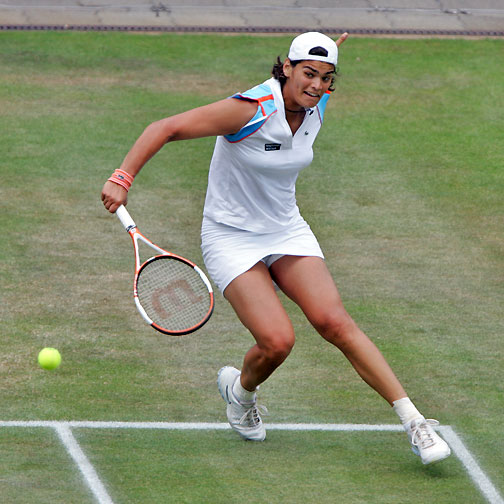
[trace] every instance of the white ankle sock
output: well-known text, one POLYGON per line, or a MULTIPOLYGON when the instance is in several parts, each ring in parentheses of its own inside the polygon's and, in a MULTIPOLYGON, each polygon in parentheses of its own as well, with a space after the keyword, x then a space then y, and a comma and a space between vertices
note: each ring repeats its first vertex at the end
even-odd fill
POLYGON ((243 388, 240 381, 240 376, 235 381, 233 388, 233 393, 240 403, 245 404, 253 404, 256 400, 256 391, 249 391, 243 388))
POLYGON ((393 402, 393 408, 395 412, 399 417, 402 424, 405 425, 412 421, 414 419, 422 416, 409 398, 410 397, 406 397, 400 399, 393 402))

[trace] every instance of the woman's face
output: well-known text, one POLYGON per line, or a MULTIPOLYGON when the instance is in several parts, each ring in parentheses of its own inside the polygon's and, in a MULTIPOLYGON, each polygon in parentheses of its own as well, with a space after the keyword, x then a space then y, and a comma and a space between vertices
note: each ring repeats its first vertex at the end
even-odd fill
POLYGON ((287 78, 283 91, 285 106, 290 109, 298 108, 302 107, 309 108, 315 107, 321 98, 329 89, 335 69, 333 65, 328 63, 314 60, 306 60, 302 61, 293 67, 288 59, 284 63, 284 74, 287 78))

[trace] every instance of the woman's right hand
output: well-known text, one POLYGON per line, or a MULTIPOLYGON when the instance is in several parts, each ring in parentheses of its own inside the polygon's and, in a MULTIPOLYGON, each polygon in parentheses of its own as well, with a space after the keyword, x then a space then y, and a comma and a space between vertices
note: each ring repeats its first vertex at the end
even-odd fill
MULTIPOLYGON (((149 125, 137 140, 125 158, 121 166, 131 177, 136 176, 145 163, 155 155, 166 143, 176 140, 181 140, 229 134, 239 131, 253 117, 257 110, 257 102, 232 99, 225 99, 173 116, 157 121, 149 125)), ((103 186, 101 198, 106 209, 111 213, 115 213, 118 207, 127 203, 127 190, 121 186, 109 180, 103 186)))
POLYGON ((106 209, 111 213, 115 213, 115 212, 119 206, 127 204, 127 191, 121 186, 110 181, 108 181, 104 184, 101 195, 101 199, 106 209))

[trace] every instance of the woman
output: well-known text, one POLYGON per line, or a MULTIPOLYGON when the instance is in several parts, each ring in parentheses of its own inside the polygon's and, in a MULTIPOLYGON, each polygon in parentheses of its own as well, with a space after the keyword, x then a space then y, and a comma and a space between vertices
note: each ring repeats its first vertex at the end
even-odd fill
POLYGON ((241 371, 227 365, 218 374, 218 388, 227 405, 227 415, 230 425, 245 439, 263 441, 266 435, 257 404, 256 390, 289 355, 295 340, 293 327, 276 293, 278 287, 301 308, 312 325, 325 339, 341 350, 361 377, 393 407, 408 434, 413 450, 425 464, 442 460, 450 454, 449 446, 436 434, 428 421, 418 412, 378 349, 357 326, 343 306, 339 293, 323 259, 323 254, 313 233, 300 214, 295 200, 295 183, 299 171, 310 164, 313 155, 312 144, 322 124, 325 109, 334 80, 339 45, 348 37, 346 33, 335 42, 323 34, 309 31, 293 39, 287 58, 274 66, 272 78, 244 93, 158 121, 148 126, 127 155, 121 166, 103 186, 102 201, 111 213, 127 201, 127 192, 134 178, 146 162, 168 142, 217 135, 215 148, 211 163, 202 229, 202 251, 207 270, 244 325, 251 331, 256 343, 245 355, 241 371))

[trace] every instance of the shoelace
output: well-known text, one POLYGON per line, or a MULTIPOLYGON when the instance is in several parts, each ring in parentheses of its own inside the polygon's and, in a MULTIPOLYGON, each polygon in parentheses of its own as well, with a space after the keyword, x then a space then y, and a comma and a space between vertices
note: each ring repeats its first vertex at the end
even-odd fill
POLYGON ((411 430, 412 440, 412 445, 419 447, 423 449, 433 446, 435 442, 433 438, 433 432, 431 427, 440 425, 438 421, 434 419, 426 419, 420 423, 415 425, 411 430))
POLYGON ((239 421, 239 424, 248 426, 249 427, 254 427, 260 423, 261 419, 260 415, 268 415, 268 409, 264 406, 255 404, 247 410, 242 416, 239 421))

